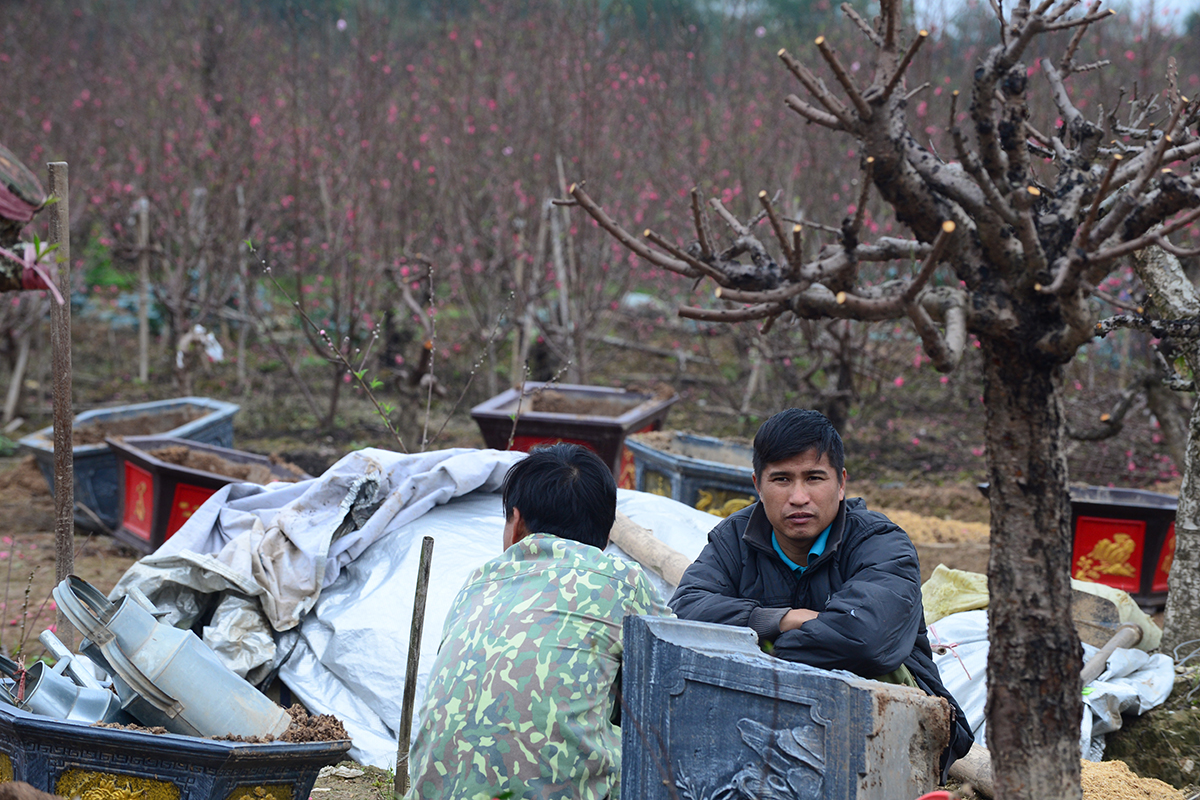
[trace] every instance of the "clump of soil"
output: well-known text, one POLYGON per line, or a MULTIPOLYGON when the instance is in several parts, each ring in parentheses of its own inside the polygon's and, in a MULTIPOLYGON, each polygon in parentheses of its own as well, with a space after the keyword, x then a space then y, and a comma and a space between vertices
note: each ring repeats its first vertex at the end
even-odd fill
POLYGON ((270 464, 256 463, 237 463, 221 457, 213 453, 193 449, 185 445, 178 445, 149 451, 150 455, 159 460, 174 465, 225 476, 252 483, 266 484, 272 481, 293 482, 304 479, 304 472, 300 468, 274 456, 269 457, 270 464), (281 468, 284 474, 280 474, 281 470, 273 470, 272 465, 281 468))
POLYGON ((1082 762, 1082 774, 1081 778, 1084 800, 1184 800, 1184 793, 1162 781, 1151 778, 1141 778, 1134 774, 1123 761, 1086 762, 1082 762))
POLYGON ((280 737, 281 741, 293 743, 331 741, 350 738, 340 720, 331 715, 320 715, 312 716, 299 704, 294 704, 287 710, 293 720, 291 727, 280 737))
POLYGON ((174 411, 134 416, 129 418, 91 422, 75 427, 72 432, 73 446, 103 444, 106 437, 148 435, 168 432, 211 413, 211 409, 189 408, 185 407, 174 411))
MULTIPOLYGON (((250 743, 268 743, 276 741, 292 743, 335 741, 350 738, 340 720, 331 715, 310 715, 298 702, 286 710, 292 719, 290 727, 278 738, 270 735, 262 737, 254 736, 248 737, 233 735, 206 737, 214 740, 250 743)), ((133 723, 125 725, 118 723, 94 723, 92 727, 114 728, 124 730, 133 730, 155 734, 165 734, 170 732, 162 727, 148 727, 133 723)))

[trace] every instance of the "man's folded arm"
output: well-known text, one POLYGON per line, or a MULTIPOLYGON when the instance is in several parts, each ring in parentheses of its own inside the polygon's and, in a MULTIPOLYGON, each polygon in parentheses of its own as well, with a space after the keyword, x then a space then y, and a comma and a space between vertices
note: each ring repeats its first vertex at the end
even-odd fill
POLYGON ((758 631, 757 625, 776 636, 779 632, 778 623, 788 609, 767 609, 755 600, 738 597, 738 583, 742 568, 740 553, 730 551, 711 535, 709 541, 699 556, 685 572, 670 602, 671 609, 682 619, 751 627, 758 631))
POLYGON ((897 669, 910 654, 921 626, 919 570, 915 554, 910 545, 889 560, 863 565, 832 597, 817 617, 804 623, 801 627, 780 634, 775 641, 774 656, 826 669, 845 669, 867 677, 882 675, 897 669))

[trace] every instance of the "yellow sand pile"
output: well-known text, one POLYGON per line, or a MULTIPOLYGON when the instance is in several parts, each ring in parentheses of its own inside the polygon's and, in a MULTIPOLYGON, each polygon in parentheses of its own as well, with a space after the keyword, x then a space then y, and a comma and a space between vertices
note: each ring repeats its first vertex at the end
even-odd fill
POLYGON ((1132 772, 1124 761, 1115 760, 1099 762, 1082 761, 1082 784, 1084 800, 1184 800, 1183 792, 1162 781, 1156 779, 1139 777, 1132 772))

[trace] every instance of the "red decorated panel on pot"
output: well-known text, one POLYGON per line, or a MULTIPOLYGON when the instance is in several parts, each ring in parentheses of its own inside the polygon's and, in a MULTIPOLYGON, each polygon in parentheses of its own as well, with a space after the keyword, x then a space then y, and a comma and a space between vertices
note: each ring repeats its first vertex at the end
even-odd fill
POLYGON ((1133 593, 1140 591, 1142 561, 1145 538, 1145 521, 1081 516, 1077 518, 1072 557, 1072 578, 1099 583, 1133 593))
POLYGON ((187 520, 216 490, 180 483, 175 490, 171 511, 164 539, 169 539, 187 520))
POLYGON ((126 460, 124 464, 125 469, 124 478, 125 485, 123 525, 126 529, 146 541, 150 541, 154 512, 153 501, 154 497, 153 486, 153 476, 147 471, 126 460))
POLYGON ((1151 591, 1156 593, 1168 591, 1168 578, 1173 560, 1174 551, 1176 543, 1175 523, 1171 522, 1159 557, 1152 584, 1151 591))

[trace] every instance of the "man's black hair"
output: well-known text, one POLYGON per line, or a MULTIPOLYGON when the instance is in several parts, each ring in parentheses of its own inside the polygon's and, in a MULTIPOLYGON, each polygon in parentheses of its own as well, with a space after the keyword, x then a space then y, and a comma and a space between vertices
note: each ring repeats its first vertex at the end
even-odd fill
POLYGON ((510 468, 504 479, 502 495, 506 519, 511 519, 513 507, 520 510, 526 528, 532 533, 546 533, 594 546, 602 550, 607 546, 616 511, 616 485, 610 470, 596 454, 577 444, 559 443, 534 448, 527 457, 510 468))
POLYGON ((824 415, 815 410, 790 408, 777 413, 761 425, 754 439, 753 467, 756 478, 761 478, 764 467, 768 464, 780 462, 809 451, 815 451, 818 457, 825 456, 835 472, 840 483, 844 466, 844 449, 842 440, 838 432, 824 415))

